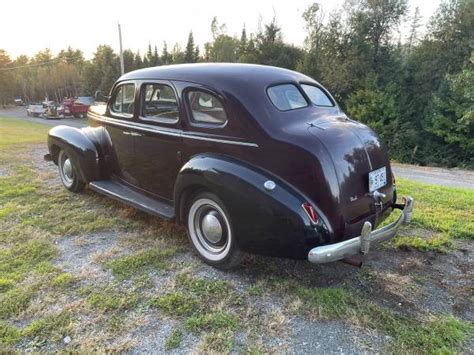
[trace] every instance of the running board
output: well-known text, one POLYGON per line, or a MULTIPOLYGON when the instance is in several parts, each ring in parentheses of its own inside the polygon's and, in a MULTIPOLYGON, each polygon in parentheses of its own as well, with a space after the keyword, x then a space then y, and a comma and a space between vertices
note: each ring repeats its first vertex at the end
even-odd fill
POLYGON ((163 218, 169 220, 174 219, 175 215, 173 206, 156 200, 146 196, 132 189, 124 184, 114 180, 102 180, 100 181, 94 181, 89 183, 90 188, 95 191, 118 200, 143 211, 163 218))

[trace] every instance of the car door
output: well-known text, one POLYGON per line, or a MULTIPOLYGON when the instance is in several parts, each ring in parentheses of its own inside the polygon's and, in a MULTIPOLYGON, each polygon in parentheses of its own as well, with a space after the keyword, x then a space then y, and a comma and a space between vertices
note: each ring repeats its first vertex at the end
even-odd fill
POLYGON ((137 122, 142 129, 139 136, 135 137, 135 154, 137 161, 137 178, 140 188, 146 191, 169 201, 173 200, 174 185, 181 165, 181 150, 182 146, 180 114, 178 101, 175 89, 170 82, 158 80, 140 81, 140 102, 137 122))
POLYGON ((115 86, 107 111, 107 121, 105 127, 108 133, 112 143, 112 158, 110 163, 113 175, 137 187, 138 183, 135 174, 136 163, 134 155, 134 139, 136 134, 133 127, 135 113, 136 89, 136 82, 125 82, 115 86))

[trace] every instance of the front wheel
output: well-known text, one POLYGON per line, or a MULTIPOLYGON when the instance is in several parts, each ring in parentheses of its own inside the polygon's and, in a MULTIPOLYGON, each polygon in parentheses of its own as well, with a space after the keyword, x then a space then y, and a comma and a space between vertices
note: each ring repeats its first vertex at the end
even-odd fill
POLYGON ((189 205, 187 220, 187 226, 188 236, 194 248, 200 257, 208 264, 221 269, 228 269, 233 267, 240 263, 242 255, 237 246, 230 216, 222 201, 215 194, 204 192, 194 197, 189 205))
POLYGON ((58 168, 61 180, 64 186, 69 190, 73 192, 79 192, 84 189, 85 183, 81 181, 78 172, 77 174, 77 169, 72 160, 66 153, 64 150, 61 150, 58 157, 58 168))

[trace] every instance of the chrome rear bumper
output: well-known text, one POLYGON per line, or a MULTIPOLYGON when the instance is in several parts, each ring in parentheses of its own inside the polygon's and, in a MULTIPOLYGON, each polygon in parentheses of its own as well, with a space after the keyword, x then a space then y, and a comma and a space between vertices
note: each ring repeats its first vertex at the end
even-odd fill
POLYGON ((405 204, 395 206, 402 209, 402 213, 398 219, 390 224, 378 229, 372 231, 372 224, 368 221, 364 223, 360 236, 337 243, 313 248, 308 252, 308 260, 313 263, 320 264, 341 260, 349 256, 357 254, 365 255, 369 252, 370 246, 386 241, 394 237, 402 224, 407 224, 411 221, 413 206, 413 198, 409 197, 404 197, 405 204))

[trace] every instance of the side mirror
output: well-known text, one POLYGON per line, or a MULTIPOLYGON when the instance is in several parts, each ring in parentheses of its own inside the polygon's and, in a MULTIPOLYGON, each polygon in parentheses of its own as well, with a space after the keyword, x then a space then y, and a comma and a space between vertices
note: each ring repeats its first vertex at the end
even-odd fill
POLYGON ((109 98, 110 97, 105 95, 99 90, 97 90, 94 95, 95 100, 98 102, 107 102, 107 101, 109 98))

